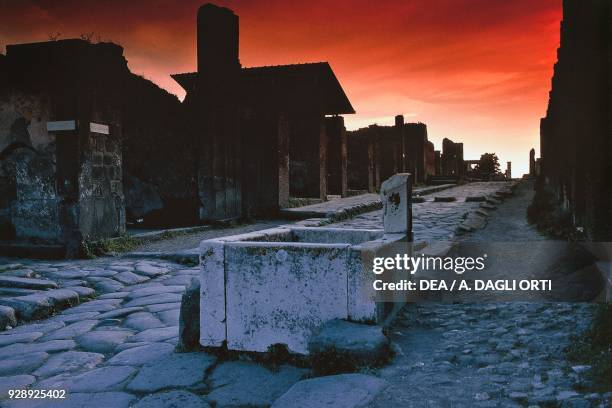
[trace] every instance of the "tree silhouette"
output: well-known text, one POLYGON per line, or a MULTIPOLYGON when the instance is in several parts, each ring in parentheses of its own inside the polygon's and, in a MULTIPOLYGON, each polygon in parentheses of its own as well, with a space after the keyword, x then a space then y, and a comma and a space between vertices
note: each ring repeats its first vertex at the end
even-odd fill
POLYGON ((481 155, 478 165, 475 166, 474 173, 484 179, 490 179, 495 176, 501 173, 499 159, 495 153, 485 153, 481 155))

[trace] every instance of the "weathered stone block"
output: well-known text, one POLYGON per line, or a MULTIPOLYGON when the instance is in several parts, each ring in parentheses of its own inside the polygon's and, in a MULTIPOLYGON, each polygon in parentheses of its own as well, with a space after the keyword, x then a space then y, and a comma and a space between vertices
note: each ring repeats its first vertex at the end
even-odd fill
POLYGON ((381 200, 383 203, 383 220, 385 233, 394 233, 407 234, 412 232, 412 221, 411 198, 412 194, 411 179, 411 175, 407 173, 394 174, 381 185, 381 200))
POLYGON ((199 279, 193 278, 190 285, 186 288, 182 298, 179 320, 179 340, 178 349, 182 351, 195 351, 199 348, 200 330, 200 284, 199 279))
POLYGON ((337 369, 341 371, 351 371, 364 366, 376 366, 385 362, 391 356, 390 340, 384 335, 380 326, 360 324, 341 320, 331 320, 323 325, 310 340, 308 346, 310 356, 313 363, 313 368, 317 371, 326 373, 333 372, 337 369))
POLYGON ((272 408, 300 408, 323 407, 350 408, 366 407, 373 401, 376 396, 388 386, 387 382, 379 378, 362 374, 344 374, 322 377, 300 381, 294 385, 272 405, 272 408))

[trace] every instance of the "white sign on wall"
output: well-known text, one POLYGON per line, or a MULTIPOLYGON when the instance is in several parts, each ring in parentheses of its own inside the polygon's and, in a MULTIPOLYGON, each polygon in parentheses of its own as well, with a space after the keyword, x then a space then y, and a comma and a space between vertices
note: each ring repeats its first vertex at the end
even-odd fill
POLYGON ((109 133, 109 126, 107 125, 94 123, 90 123, 90 131, 94 133, 96 133, 108 135, 109 133))
POLYGON ((68 120, 64 121, 51 121, 47 122, 47 131, 49 132, 62 131, 67 131, 76 130, 76 121, 74 120, 68 120))

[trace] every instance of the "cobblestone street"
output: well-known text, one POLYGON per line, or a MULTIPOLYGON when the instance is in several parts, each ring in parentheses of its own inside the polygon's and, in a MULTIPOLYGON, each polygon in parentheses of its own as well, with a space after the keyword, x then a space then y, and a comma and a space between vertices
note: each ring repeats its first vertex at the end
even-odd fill
MULTIPOLYGON (((270 406, 292 386, 312 375, 308 369, 285 365, 272 370, 251 361, 222 361, 206 353, 176 353, 180 302, 185 287, 198 273, 198 268, 148 258, 107 257, 93 260, 60 262, 12 260, 1 260, 13 265, 0 276, 5 277, 29 277, 54 283, 53 289, 34 291, 31 297, 60 290, 50 302, 64 301, 66 309, 51 318, 20 325, 0 333, 0 406, 7 407, 191 407, 270 406), (67 400, 7 400, 8 389, 67 389, 67 400), (74 293, 85 301, 74 307, 74 293)), ((390 334, 397 355, 388 366, 366 373, 381 378, 380 386, 360 389, 367 401, 378 394, 371 407, 451 407, 443 401, 453 401, 452 407, 493 406, 558 406, 569 407, 608 406, 610 395, 578 395, 576 389, 582 384, 585 367, 573 367, 566 362, 561 351, 568 343, 571 335, 584 329, 590 321, 591 306, 587 304, 516 303, 506 304, 420 304, 406 307, 390 334)), ((449 189, 433 195, 426 202, 413 204, 415 240, 451 239, 468 212, 477 210, 482 202, 464 201, 466 197, 490 195, 502 187, 501 183, 475 183, 449 189), (439 196, 458 198, 450 202, 432 202, 439 196)), ((382 212, 376 211, 331 225, 335 227, 381 228, 382 212)), ((524 217, 525 198, 515 197, 500 205, 499 211, 514 204, 513 217, 524 217)), ((489 226, 465 239, 486 239, 486 231, 500 231, 493 213, 489 226)), ((321 406, 314 393, 304 399, 305 406, 321 406)), ((531 193, 523 187, 518 196, 531 193)), ((239 233, 240 228, 232 228, 228 233, 239 233)), ((524 222, 514 228, 528 228, 524 222)), ((517 240, 525 236, 514 231, 517 240)))

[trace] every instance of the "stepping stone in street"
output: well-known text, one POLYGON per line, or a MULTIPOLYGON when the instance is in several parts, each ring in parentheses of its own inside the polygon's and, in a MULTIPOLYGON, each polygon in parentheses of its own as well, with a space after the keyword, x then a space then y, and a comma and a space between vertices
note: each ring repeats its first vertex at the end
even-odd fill
POLYGON ((385 381, 377 377, 361 374, 344 374, 304 380, 293 385, 285 394, 275 401, 271 408, 306 408, 318 407, 355 408, 368 406, 389 384, 385 381))
POLYGON ((96 330, 83 334, 75 339, 80 348, 90 351, 101 353, 108 353, 114 350, 119 345, 123 343, 129 337, 134 333, 127 330, 96 330))
POLYGON ((22 374, 12 376, 0 377, 0 399, 4 399, 8 397, 8 391, 11 390, 25 389, 36 381, 35 376, 22 374))
POLYGON ((0 276, 0 287, 22 288, 40 290, 57 288, 58 286, 56 282, 50 280, 42 279, 24 278, 12 276, 0 276))
POLYGON ((42 365, 49 356, 49 354, 45 352, 33 352, 29 354, 22 354, 20 355, 3 357, 0 366, 0 376, 14 375, 19 374, 30 373, 42 365))
POLYGON ((19 319, 28 321, 33 320, 42 319, 49 316, 55 311, 53 299, 45 295, 43 292, 33 294, 24 296, 9 298, 0 298, 0 305, 8 306, 14 309, 16 315, 19 319))
POLYGON ((109 365, 119 365, 138 366, 153 363, 157 360, 173 353, 174 347, 170 344, 161 342, 163 343, 152 343, 138 347, 130 348, 120 352, 107 361, 109 365))
POLYGON ((44 295, 52 299, 56 311, 65 309, 74 306, 78 304, 80 299, 78 293, 72 290, 66 289, 55 289, 44 292, 44 295))
POLYGON ((79 370, 88 370, 93 368, 99 364, 104 360, 104 354, 76 351, 68 351, 51 356, 40 368, 33 372, 34 376, 47 378, 61 373, 79 370))
POLYGON ((465 202, 482 202, 486 201, 486 196, 468 196, 465 198, 465 202))
POLYGON ((435 197, 434 198, 434 202, 454 202, 456 201, 456 197, 450 196, 437 196, 435 197))
POLYGON ((107 366, 105 367, 98 368, 75 377, 69 382, 68 388, 71 393, 76 392, 95 392, 112 391, 125 381, 136 371, 134 368, 125 366, 107 366))
POLYGON ((112 278, 126 285, 132 285, 144 282, 148 280, 150 278, 139 275, 138 275, 132 272, 120 272, 112 278))
POLYGON ((10 332, 0 334, 0 347, 1 347, 16 343, 29 343, 41 337, 44 334, 40 332, 29 332, 13 334, 9 331, 10 332))
POLYGON ((181 387, 190 387, 200 383, 203 381, 205 371, 214 364, 215 358, 204 353, 198 352, 194 353, 174 353, 157 360, 148 365, 143 366, 134 379, 127 385, 127 389, 138 392, 145 392, 149 393, 168 388, 181 387))
POLYGON ((179 408, 183 407, 187 408, 210 408, 210 405, 197 395, 186 391, 168 391, 153 394, 146 396, 133 406, 136 408, 156 408, 167 407, 169 408, 174 407, 179 408))
POLYGON ((208 400, 218 406, 268 406, 287 391, 291 386, 299 381, 309 371, 287 365, 282 366, 274 372, 258 364, 239 361, 233 361, 224 363, 216 367, 207 379, 211 385, 212 391, 207 396, 208 400))

